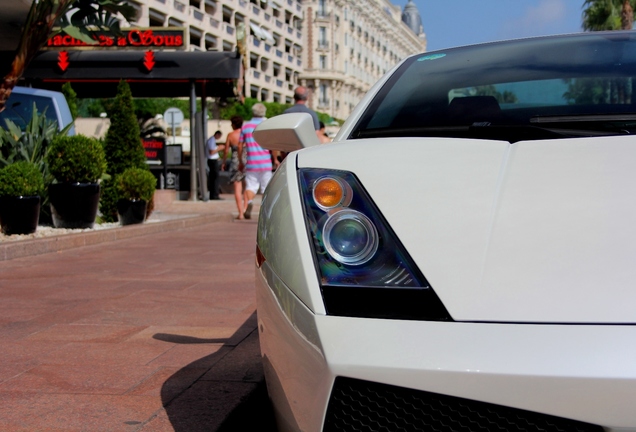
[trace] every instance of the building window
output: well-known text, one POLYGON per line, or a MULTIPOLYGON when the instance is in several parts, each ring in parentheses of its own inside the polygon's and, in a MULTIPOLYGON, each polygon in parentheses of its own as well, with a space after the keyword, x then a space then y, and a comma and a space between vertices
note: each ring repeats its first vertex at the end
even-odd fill
POLYGON ((319 60, 320 69, 327 69, 327 57, 324 55, 320 55, 319 60))
POLYGON ((322 26, 320 27, 319 28, 319 38, 318 43, 320 48, 326 48, 328 44, 327 39, 327 28, 322 26))
POLYGON ((327 84, 321 83, 319 87, 319 104, 322 106, 326 106, 329 104, 328 93, 328 88, 327 84))
POLYGON ((318 3, 318 9, 317 13, 319 17, 326 17, 327 15, 326 4, 326 0, 319 0, 318 3))

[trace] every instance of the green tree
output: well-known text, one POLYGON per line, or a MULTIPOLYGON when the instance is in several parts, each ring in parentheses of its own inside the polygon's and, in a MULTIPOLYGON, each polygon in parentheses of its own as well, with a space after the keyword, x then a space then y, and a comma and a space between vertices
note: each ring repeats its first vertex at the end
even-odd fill
POLYGON ((635 0, 585 0, 583 6, 583 29, 589 31, 616 30, 631 30, 633 25, 634 16, 633 15, 633 9, 635 5, 635 0))
POLYGON ((113 222, 117 220, 117 212, 116 205, 118 198, 116 186, 116 177, 128 168, 141 168, 148 169, 145 160, 145 152, 141 141, 139 124, 135 115, 131 91, 127 82, 122 80, 119 84, 117 94, 114 100, 110 115, 111 124, 104 139, 104 148, 106 155, 108 172, 110 179, 104 180, 102 184, 102 195, 100 201, 100 209, 103 219, 108 222, 113 222))
POLYGON ((115 16, 120 13, 128 22, 135 15, 135 9, 124 0, 33 0, 32 4, 22 29, 21 38, 9 72, 0 83, 0 111, 4 110, 5 104, 12 90, 33 58, 51 36, 63 32, 88 43, 95 43, 91 36, 98 32, 120 34, 119 21, 115 16))
POLYGON ((73 119, 77 119, 78 115, 77 94, 73 89, 70 82, 66 82, 62 87, 62 91, 67 101, 67 103, 71 112, 73 119))

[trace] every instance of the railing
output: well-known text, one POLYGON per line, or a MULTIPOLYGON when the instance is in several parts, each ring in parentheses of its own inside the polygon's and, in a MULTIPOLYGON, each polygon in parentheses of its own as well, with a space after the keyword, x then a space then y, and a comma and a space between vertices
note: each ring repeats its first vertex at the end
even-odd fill
POLYGON ((258 16, 259 15, 261 10, 260 9, 260 8, 254 5, 253 4, 252 9, 253 13, 258 16))
POLYGON ((275 23, 278 28, 282 28, 283 27, 283 23, 279 20, 276 20, 275 23))
POLYGON ((211 17, 209 19, 209 25, 214 28, 218 28, 220 24, 221 23, 217 20, 211 17))
POLYGON ((319 19, 327 19, 329 18, 331 13, 327 11, 322 11, 318 10, 317 12, 316 10, 316 18, 319 19))
POLYGON ((225 32, 230 35, 234 35, 235 29, 228 23, 224 23, 225 28, 225 32))
POLYGON ((283 81, 281 80, 276 80, 276 86, 278 87, 282 87, 283 85, 283 81))
POLYGON ((287 58, 288 62, 293 63, 294 58, 293 56, 288 54, 287 58))
POLYGON ((256 70, 253 70, 253 72, 254 78, 259 79, 261 74, 261 72, 256 70))
POLYGON ((318 43, 318 48, 323 49, 328 49, 329 47, 329 42, 325 40, 319 40, 318 43))
POLYGON ((277 57, 278 57, 282 58, 283 56, 283 55, 282 51, 277 49, 275 53, 277 57))
POLYGON ((259 47, 261 43, 261 42, 258 38, 254 37, 252 38, 252 42, 255 47, 259 47))

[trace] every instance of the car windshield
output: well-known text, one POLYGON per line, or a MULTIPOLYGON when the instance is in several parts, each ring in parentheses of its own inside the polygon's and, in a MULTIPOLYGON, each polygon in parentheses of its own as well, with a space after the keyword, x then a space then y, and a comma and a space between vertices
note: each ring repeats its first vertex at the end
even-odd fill
POLYGON ((381 88, 353 130, 351 138, 425 136, 498 139, 513 142, 522 140, 636 133, 636 96, 632 97, 636 80, 636 37, 633 33, 614 32, 528 39, 464 47, 413 56, 406 60, 381 88))

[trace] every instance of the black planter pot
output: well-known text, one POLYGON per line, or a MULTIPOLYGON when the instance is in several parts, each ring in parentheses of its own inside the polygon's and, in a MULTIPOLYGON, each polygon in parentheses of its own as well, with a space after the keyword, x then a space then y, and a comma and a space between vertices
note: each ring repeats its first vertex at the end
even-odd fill
POLYGON ((96 218, 98 208, 100 192, 100 186, 96 183, 58 183, 49 185, 49 199, 51 206, 51 212, 53 223, 56 228, 92 228, 96 218))
POLYGON ((143 200, 134 200, 120 199, 117 203, 118 218, 121 225, 126 225, 139 224, 144 222, 146 217, 147 202, 143 200))
POLYGON ((0 224, 2 232, 7 235, 20 234, 30 234, 36 231, 38 224, 40 209, 40 196, 31 196, 25 197, 21 196, 19 197, 0 197, 0 224))

